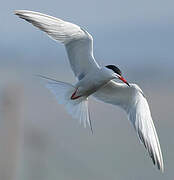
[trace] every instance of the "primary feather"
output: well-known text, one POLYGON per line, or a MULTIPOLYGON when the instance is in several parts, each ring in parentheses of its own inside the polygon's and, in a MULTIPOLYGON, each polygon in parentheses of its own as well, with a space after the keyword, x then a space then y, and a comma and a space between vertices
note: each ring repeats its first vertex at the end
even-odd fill
POLYGON ((48 34, 51 38, 64 44, 66 48, 69 59, 70 64, 73 71, 75 75, 78 79, 82 79, 87 73, 94 69, 99 68, 99 66, 95 60, 93 54, 93 39, 91 35, 86 31, 78 26, 72 23, 64 21, 60 19, 40 13, 31 11, 23 10, 16 10, 15 13, 17 15, 21 18, 31 23, 38 28, 48 34))
POLYGON ((129 121, 130 120, 134 127, 140 140, 144 145, 153 161, 154 165, 157 165, 158 169, 162 170, 163 171, 164 170, 163 161, 161 150, 159 142, 157 135, 152 119, 150 111, 149 106, 146 99, 143 94, 142 90, 136 85, 131 83, 131 87, 127 87, 126 85, 117 83, 113 81, 111 81, 105 86, 98 90, 94 95, 96 98, 107 103, 113 104, 118 106, 125 110, 128 116, 129 121))

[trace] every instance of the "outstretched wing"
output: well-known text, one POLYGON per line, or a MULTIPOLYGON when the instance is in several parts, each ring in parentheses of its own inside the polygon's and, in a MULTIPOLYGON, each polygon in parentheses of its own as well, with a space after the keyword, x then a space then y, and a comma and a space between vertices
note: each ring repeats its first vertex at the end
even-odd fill
POLYGON ((99 68, 99 67, 93 56, 93 39, 91 35, 89 33, 78 26, 69 22, 64 21, 60 19, 50 16, 36 12, 24 10, 16 10, 15 13, 17 15, 21 18, 31 23, 38 28, 48 34, 51 38, 64 44, 66 48, 70 62, 71 67, 76 77, 79 79, 83 78, 88 72, 95 69, 95 68, 99 68))
POLYGON ((117 83, 113 81, 109 83, 104 87, 97 91, 94 95, 96 98, 107 103, 120 106, 122 108, 127 112, 129 120, 131 121, 136 131, 139 138, 144 145, 153 161, 154 165, 156 164, 158 168, 159 169, 163 171, 164 167, 163 166, 163 160, 159 142, 155 128, 152 119, 150 111, 149 106, 146 99, 143 94, 141 89, 136 85, 132 84, 131 87, 127 87, 126 85, 117 83))

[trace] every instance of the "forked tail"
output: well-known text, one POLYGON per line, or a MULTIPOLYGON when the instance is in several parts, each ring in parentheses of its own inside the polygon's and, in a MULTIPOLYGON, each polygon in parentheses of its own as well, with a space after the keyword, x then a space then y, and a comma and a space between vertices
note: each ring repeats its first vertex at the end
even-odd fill
POLYGON ((65 105, 65 107, 67 111, 73 118, 78 119, 79 119, 81 125, 83 122, 84 127, 88 126, 86 125, 88 124, 90 128, 92 133, 93 133, 92 125, 91 123, 89 110, 88 105, 88 98, 83 96, 76 99, 71 99, 72 95, 76 90, 76 88, 72 85, 68 83, 55 80, 44 76, 38 75, 40 78, 45 79, 43 80, 47 82, 44 82, 45 87, 49 89, 56 97, 58 103, 61 104, 65 105))

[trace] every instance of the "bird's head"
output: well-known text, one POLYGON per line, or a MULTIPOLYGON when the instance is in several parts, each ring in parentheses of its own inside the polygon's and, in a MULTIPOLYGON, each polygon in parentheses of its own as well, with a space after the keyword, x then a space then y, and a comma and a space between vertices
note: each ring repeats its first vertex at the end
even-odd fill
POLYGON ((114 72, 113 76, 118 79, 119 79, 123 82, 129 86, 130 86, 128 82, 123 78, 122 73, 120 69, 114 65, 109 65, 105 66, 105 67, 113 71, 114 72))

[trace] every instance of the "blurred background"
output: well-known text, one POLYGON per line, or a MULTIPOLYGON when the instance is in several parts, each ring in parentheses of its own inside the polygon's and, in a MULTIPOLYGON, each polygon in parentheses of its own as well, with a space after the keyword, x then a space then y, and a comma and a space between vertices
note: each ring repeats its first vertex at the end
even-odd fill
POLYGON ((174 84, 174 14, 174 2, 170 0, 163 1, 159 0, 112 0, 102 1, 92 0, 84 1, 80 0, 64 1, 55 0, 45 1, 7 0, 1 2, 0 11, 0 107, 0 180, 53 180, 57 179, 74 180, 80 179, 87 180, 91 179, 98 180, 110 179, 115 180, 143 180, 147 179, 160 180, 164 179, 169 180, 174 178, 173 166, 174 168, 174 141, 172 140, 174 124, 173 120, 174 84), (94 134, 91 135, 89 128, 84 129, 66 113, 63 106, 58 105, 53 95, 48 92, 34 75, 39 74, 51 77, 63 81, 74 83, 75 79, 71 70, 64 47, 60 44, 53 41, 31 25, 13 14, 14 9, 24 9, 37 11, 58 17, 77 24, 86 29, 94 36, 94 56, 101 65, 114 64, 120 68, 128 82, 140 85, 147 97, 158 134, 163 154, 165 170, 163 174, 154 167, 144 148, 139 142, 137 137, 124 112, 114 106, 102 103, 90 98, 90 105, 94 134))

